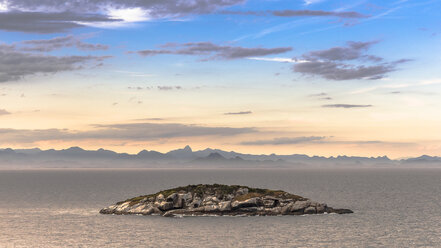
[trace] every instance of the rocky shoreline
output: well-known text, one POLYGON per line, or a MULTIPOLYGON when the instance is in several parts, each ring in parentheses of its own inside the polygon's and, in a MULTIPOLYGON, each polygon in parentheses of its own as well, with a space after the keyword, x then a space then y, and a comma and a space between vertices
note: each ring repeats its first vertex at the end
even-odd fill
POLYGON ((154 194, 141 196, 129 199, 100 210, 100 214, 108 214, 127 215, 131 214, 146 215, 159 215, 167 217, 182 216, 198 216, 207 215, 230 216, 264 216, 287 215, 322 214, 327 213, 346 214, 354 212, 348 209, 337 209, 327 206, 327 204, 315 202, 303 197, 278 190, 260 189, 237 185, 224 185, 216 184, 210 185, 200 184, 198 185, 190 185, 162 191, 154 194))

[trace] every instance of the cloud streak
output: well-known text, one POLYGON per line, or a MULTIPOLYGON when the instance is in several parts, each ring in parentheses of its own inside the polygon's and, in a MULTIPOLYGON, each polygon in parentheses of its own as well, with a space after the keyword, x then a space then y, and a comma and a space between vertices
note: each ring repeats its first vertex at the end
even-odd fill
POLYGON ((381 89, 397 89, 413 87, 420 87, 432 85, 441 84, 441 78, 435 78, 435 79, 420 81, 422 82, 412 83, 392 84, 375 86, 361 89, 350 92, 349 94, 362 94, 370 92, 381 89))
POLYGON ((287 138, 285 137, 281 138, 277 138, 264 140, 248 141, 240 143, 240 145, 249 146, 272 146, 295 145, 299 145, 303 144, 307 145, 311 144, 318 145, 355 145, 359 146, 380 145, 403 146, 415 146, 415 143, 405 142, 391 142, 376 140, 335 140, 329 139, 333 137, 315 136, 304 136, 300 137, 287 138))
POLYGON ((326 105, 322 105, 323 108, 364 108, 373 107, 373 105, 364 105, 348 104, 328 104, 326 105))
POLYGON ((307 95, 310 97, 324 97, 328 96, 328 94, 324 92, 319 93, 307 95))
POLYGON ((328 16, 343 18, 366 18, 366 16, 360 13, 351 11, 352 12, 338 12, 334 11, 312 10, 277 10, 273 11, 222 11, 221 14, 236 15, 242 15, 265 16, 288 17, 330 17, 328 16))
POLYGON ((323 140, 327 137, 315 136, 310 136, 308 137, 304 137, 284 138, 278 138, 267 140, 262 140, 243 142, 239 144, 243 145, 259 146, 262 145, 284 145, 297 144, 310 143, 323 140))
POLYGON ((86 43, 80 40, 82 39, 71 35, 56 37, 51 39, 41 40, 28 40, 20 42, 22 44, 26 46, 21 49, 25 51, 48 52, 64 48, 71 47, 75 47, 80 50, 86 51, 107 50, 108 46, 107 45, 86 43))
POLYGON ((385 62, 383 58, 376 56, 365 54, 365 53, 370 47, 379 42, 375 41, 368 42, 347 42, 347 46, 343 47, 335 47, 324 50, 313 51, 302 55, 303 63, 298 63, 293 66, 293 71, 304 75, 319 76, 331 80, 351 80, 358 79, 377 80, 385 77, 387 74, 396 70, 398 65, 410 61, 410 60, 405 59, 389 62, 385 62))
POLYGON ((223 136, 233 136, 248 133, 258 132, 253 128, 210 127, 195 125, 190 125, 175 123, 168 124, 152 123, 128 123, 128 124, 94 125, 94 130, 82 131, 63 129, 47 129, 37 130, 15 129, 0 129, 0 143, 33 143, 43 141, 55 141, 59 140, 64 141, 93 140, 110 140, 133 141, 146 141, 184 137, 223 136))
POLYGON ((184 88, 181 86, 157 86, 157 89, 161 91, 166 91, 177 90, 181 90, 184 88))
POLYGON ((223 114, 225 115, 245 115, 252 114, 252 111, 242 111, 240 112, 229 112, 223 114))
POLYGON ((358 42, 349 41, 345 47, 335 47, 324 50, 313 51, 308 53, 303 56, 310 60, 315 60, 319 59, 324 60, 340 61, 351 60, 364 59, 369 60, 380 61, 383 59, 381 58, 362 54, 365 52, 373 45, 378 43, 378 41, 358 42))
POLYGON ((16 81, 24 78, 25 77, 40 74, 51 74, 61 72, 77 70, 83 69, 85 65, 92 64, 94 67, 109 56, 55 56, 29 53, 18 51, 13 46, 7 45, 0 45, 0 82, 16 81))
POLYGON ((37 9, 48 11, 64 11, 75 10, 79 12, 94 12, 105 11, 111 9, 123 10, 139 8, 149 11, 150 15, 156 18, 162 18, 170 16, 182 16, 192 14, 204 14, 213 12, 221 8, 227 7, 245 2, 245 0, 195 0, 191 1, 185 0, 120 0, 86 0, 64 1, 42 0, 16 0, 12 1, 8 1, 8 8, 13 9, 23 9, 35 11, 37 9))
POLYGON ((194 43, 186 43, 180 44, 170 43, 162 45, 163 49, 151 50, 142 50, 129 53, 136 53, 142 56, 152 56, 165 54, 184 55, 203 56, 205 60, 214 60, 221 59, 228 60, 246 58, 259 56, 263 56, 283 53, 293 50, 289 47, 264 48, 260 47, 250 48, 237 46, 221 45, 214 44, 210 42, 198 42, 194 43))
POLYGON ((34 33, 54 33, 65 32, 74 28, 84 27, 91 23, 110 23, 122 20, 114 19, 106 15, 96 14, 87 14, 67 12, 57 12, 53 13, 41 12, 33 12, 12 11, 8 12, 0 12, 0 30, 25 32, 34 33))
POLYGON ((15 31, 37 33, 53 33, 64 32, 73 28, 88 26, 99 26, 110 27, 133 22, 145 21, 153 19, 170 19, 193 15, 212 13, 220 9, 245 2, 245 0, 195 0, 191 1, 185 0, 144 0, 77 0, 73 1, 33 0, 18 0, 10 1, 0 0, 3 10, 0 14, 0 29, 10 31, 15 31))
POLYGON ((4 109, 0 109, 0 116, 5 115, 7 115, 12 114, 10 112, 4 109))

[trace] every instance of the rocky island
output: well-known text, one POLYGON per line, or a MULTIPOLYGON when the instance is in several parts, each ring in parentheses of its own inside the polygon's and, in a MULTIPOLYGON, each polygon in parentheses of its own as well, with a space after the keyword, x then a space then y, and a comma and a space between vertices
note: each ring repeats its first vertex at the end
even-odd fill
POLYGON ((210 185, 200 184, 198 185, 190 185, 161 191, 154 194, 141 196, 125 200, 116 204, 100 210, 100 214, 108 214, 127 215, 131 214, 146 215, 159 215, 167 217, 182 216, 218 215, 223 216, 243 216, 294 215, 315 214, 334 213, 341 214, 354 213, 348 209, 336 209, 329 207, 325 204, 312 201, 306 198, 279 190, 274 190, 255 188, 237 185, 224 185, 216 184, 210 185))

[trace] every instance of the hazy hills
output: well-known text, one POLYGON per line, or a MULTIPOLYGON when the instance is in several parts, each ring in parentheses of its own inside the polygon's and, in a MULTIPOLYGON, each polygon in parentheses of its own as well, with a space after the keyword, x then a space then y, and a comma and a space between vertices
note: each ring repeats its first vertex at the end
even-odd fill
POLYGON ((294 167, 305 167, 350 166, 352 167, 405 166, 415 165, 420 166, 441 166, 441 157, 433 157, 425 155, 420 157, 398 160, 392 160, 385 156, 381 157, 357 157, 341 156, 335 157, 309 156, 300 154, 284 155, 278 155, 274 154, 266 155, 243 154, 232 151, 225 151, 217 149, 209 149, 194 151, 188 145, 184 148, 170 151, 166 153, 154 151, 143 150, 137 154, 117 153, 113 151, 101 149, 95 150, 87 150, 77 147, 72 147, 68 149, 58 150, 42 150, 37 148, 31 149, 0 149, 0 168, 55 168, 53 167, 74 168, 94 167, 103 168, 189 168, 193 167, 214 168, 230 168, 255 167, 268 168, 281 167, 285 168, 294 167))

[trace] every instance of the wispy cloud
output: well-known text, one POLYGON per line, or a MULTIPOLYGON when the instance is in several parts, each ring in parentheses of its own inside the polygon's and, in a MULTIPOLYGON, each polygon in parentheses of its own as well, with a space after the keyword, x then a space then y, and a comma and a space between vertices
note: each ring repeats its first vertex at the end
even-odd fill
POLYGON ((180 86, 157 86, 158 90, 165 91, 175 90, 179 90, 184 89, 180 86))
POLYGON ((304 75, 319 76, 331 80, 350 80, 359 79, 376 80, 384 78, 387 74, 396 70, 398 65, 411 61, 408 59, 403 59, 390 62, 386 61, 381 57, 365 53, 379 41, 358 42, 348 41, 346 46, 334 47, 328 49, 313 51, 303 54, 300 58, 268 57, 250 57, 246 59, 274 62, 289 63, 294 64, 293 71, 304 75))
POLYGON ((149 90, 156 89, 160 91, 168 91, 177 90, 181 90, 185 89, 183 87, 178 85, 174 86, 163 85, 160 85, 156 86, 128 86, 127 89, 140 91, 141 90, 149 90))
POLYGON ((293 58, 275 57, 268 57, 270 58, 264 57, 250 57, 246 59, 248 59, 252 60, 265 61, 273 62, 290 63, 304 63, 309 61, 307 60, 301 60, 293 58))
POLYGON ((57 33, 66 31, 74 28, 85 27, 87 23, 108 23, 122 21, 117 19, 113 19, 108 16, 99 14, 90 14, 66 12, 50 12, 52 13, 34 11, 30 12, 14 11, 9 11, 5 12, 0 12, 0 30, 36 33, 57 33))
MULTIPOLYGON (((314 29, 299 33, 299 35, 303 35, 308 34, 321 32, 343 27, 372 21, 383 18, 401 9, 422 6, 431 4, 437 2, 437 0, 430 0, 432 1, 419 2, 415 2, 412 4, 405 4, 409 1, 398 1, 392 4, 392 7, 380 13, 373 15, 367 15, 362 19, 358 18, 356 22, 344 22, 342 26, 342 24, 335 25, 314 29)), ((259 38, 275 32, 285 31, 296 27, 301 25, 305 25, 317 23, 320 19, 312 17, 308 20, 306 19, 293 21, 267 28, 256 34, 243 36, 236 40, 240 40, 248 38, 259 38)), ((355 3, 351 5, 346 6, 333 10, 333 12, 338 12, 345 11, 361 4, 366 1, 361 1, 355 3)), ((314 1, 308 1, 311 5, 314 1)))
POLYGON ((328 94, 323 92, 322 93, 310 94, 309 97, 315 98, 319 100, 332 100, 333 98, 328 96, 328 94))
POLYGON ((330 17, 328 16, 343 18, 363 18, 368 17, 360 13, 352 11, 335 11, 313 10, 295 10, 288 9, 284 10, 264 11, 223 11, 222 14, 235 15, 242 15, 265 16, 288 17, 330 17))
POLYGON ((156 75, 153 74, 141 72, 129 71, 120 70, 116 70, 115 72, 127 75, 131 77, 152 77, 156 75))
POLYGON ((35 0, 15 0, 13 1, 2 1, 0 16, 0 29, 5 30, 38 33, 52 33, 63 32, 73 28, 88 26, 103 27, 117 27, 154 19, 170 19, 193 15, 212 13, 220 9, 245 2, 245 0, 196 0, 192 1, 182 0, 138 1, 102 0, 92 0, 61 1, 43 0, 39 1, 35 0))
POLYGON ((284 23, 269 27, 262 30, 256 33, 252 34, 244 35, 234 40, 235 42, 242 40, 251 38, 252 39, 257 39, 275 33, 287 30, 304 25, 312 24, 317 23, 321 21, 320 18, 316 17, 310 17, 312 18, 308 18, 298 19, 284 23))
POLYGON ((242 111, 240 112, 232 112, 224 113, 224 115, 245 115, 252 114, 252 111, 242 111))
POLYGON ((420 82, 416 83, 411 83, 393 84, 381 85, 370 87, 364 88, 349 92, 349 94, 361 94, 370 92, 382 89, 396 89, 413 87, 422 86, 441 84, 441 79, 432 79, 430 80, 424 80, 420 82))
POLYGON ((140 119, 135 119, 135 121, 162 121, 166 119, 163 118, 144 118, 140 119))
POLYGON ((360 79, 377 80, 383 78, 388 73, 396 70, 397 65, 410 61, 405 59, 389 62, 383 61, 383 58, 377 56, 366 54, 366 52, 370 47, 379 42, 375 41, 371 41, 367 42, 347 42, 347 45, 343 47, 334 47, 324 50, 312 51, 302 55, 302 59, 308 62, 298 63, 293 66, 293 71, 304 75, 319 76, 329 80, 349 80, 360 79))
POLYGON ((328 94, 324 92, 320 92, 322 93, 310 94, 309 97, 324 97, 328 95, 328 94))
POLYGON ((66 36, 56 37, 51 39, 41 40, 26 40, 19 43, 21 45, 26 45, 20 49, 24 51, 48 52, 55 50, 64 48, 75 47, 80 50, 86 51, 107 50, 109 46, 102 44, 93 44, 84 42, 81 40, 85 37, 76 37, 72 35, 68 35, 66 36))
POLYGON ((25 78, 23 77, 39 74, 51 74, 60 72, 78 70, 82 69, 87 65, 96 66, 100 65, 103 60, 109 58, 109 56, 56 56, 41 54, 29 53, 16 50, 15 46, 1 45, 0 43, 0 82, 16 81, 25 78))
POLYGON ((285 47, 267 48, 257 47, 251 48, 236 46, 224 45, 220 45, 214 44, 210 42, 198 42, 194 43, 186 43, 180 44, 170 43, 162 45, 163 49, 149 50, 142 50, 129 53, 136 53, 142 56, 152 56, 164 54, 184 55, 203 56, 205 60, 228 59, 227 60, 244 58, 262 56, 285 53, 293 49, 290 47, 285 47))
POLYGON ((0 109, 0 116, 3 115, 7 115, 12 114, 10 112, 5 110, 6 109, 0 109))
POLYGON ((365 105, 349 104, 329 104, 325 105, 322 105, 323 108, 364 108, 373 107, 373 105, 365 105))
POLYGON ((10 144, 21 143, 34 143, 42 141, 54 141, 59 140, 66 141, 89 140, 110 140, 133 141, 148 141, 162 139, 168 139, 182 137, 222 136, 233 136, 248 133, 258 132, 253 128, 210 127, 197 125, 190 125, 175 123, 162 124, 160 123, 124 123, 122 124, 100 125, 94 125, 94 130, 84 131, 61 129, 44 129, 36 130, 4 128, 0 130, 0 143, 6 143, 10 144))
POLYGON ((283 145, 296 144, 309 143, 322 140, 326 138, 327 137, 315 136, 310 136, 308 137, 304 137, 284 138, 277 138, 268 140, 264 140, 250 141, 239 143, 242 145, 252 145, 256 146, 263 145, 283 145))
POLYGON ((192 1, 182 0, 141 1, 102 0, 87 0, 65 1, 41 0, 16 0, 12 1, 7 1, 7 9, 18 9, 35 11, 37 9, 43 10, 48 12, 52 11, 56 12, 71 11, 75 11, 87 13, 103 11, 102 12, 121 10, 129 10, 139 8, 148 12, 151 17, 158 18, 182 16, 192 14, 203 14, 210 13, 224 7, 228 7, 234 5, 244 3, 246 0, 196 0, 192 1))
POLYGON ((318 3, 325 1, 326 0, 304 0, 304 4, 306 5, 310 5, 318 3))
POLYGON ((355 145, 360 146, 379 145, 402 146, 415 146, 415 143, 407 142, 395 142, 391 141, 371 140, 339 140, 332 137, 318 136, 304 136, 300 137, 286 138, 287 137, 262 140, 248 141, 239 143, 240 145, 251 146, 272 146, 295 145, 308 145, 312 144, 315 145, 355 145))

